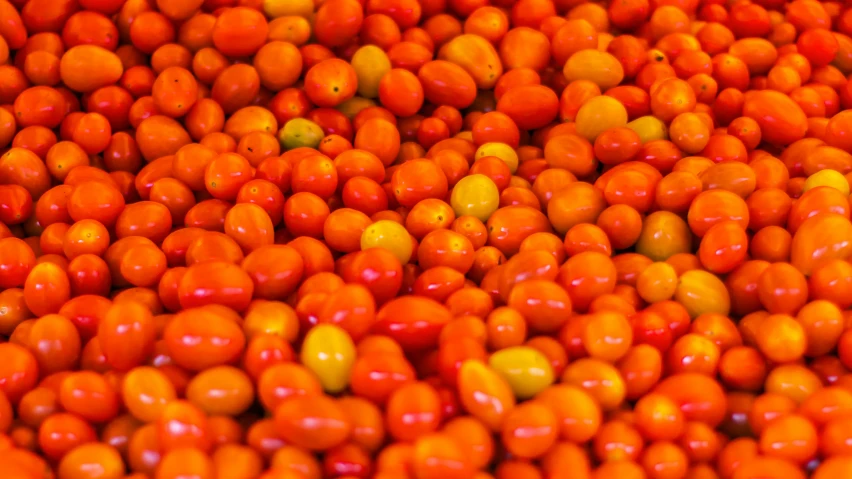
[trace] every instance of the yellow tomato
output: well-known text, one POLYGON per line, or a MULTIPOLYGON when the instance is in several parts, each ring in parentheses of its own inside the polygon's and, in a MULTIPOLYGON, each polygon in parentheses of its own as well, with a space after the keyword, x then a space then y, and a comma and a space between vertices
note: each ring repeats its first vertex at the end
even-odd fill
POLYGON ((614 98, 605 95, 601 95, 592 98, 585 102, 580 108, 575 119, 577 134, 585 138, 591 142, 594 142, 598 135, 611 128, 621 127, 626 125, 628 121, 628 115, 626 109, 623 104, 614 98))
POLYGON ((413 250, 413 244, 409 233, 404 226, 394 221, 388 220, 380 220, 367 227, 362 234, 361 239, 361 249, 364 250, 375 247, 378 247, 386 249, 399 259, 401 264, 407 264, 411 257, 413 250))
POLYGON ((639 135, 640 139, 643 144, 651 141, 658 140, 668 139, 668 133, 667 128, 664 122, 657 118, 649 115, 638 118, 628 123, 626 126, 634 131, 639 135))
POLYGON ((316 375, 325 391, 331 393, 339 393, 348 387, 351 370, 356 357, 356 351, 354 343, 348 333, 338 326, 331 324, 321 324, 312 328, 307 334, 304 340, 300 357, 302 364, 316 375))
POLYGON ((619 85, 624 78, 624 72, 622 64, 612 54, 594 49, 583 49, 571 55, 562 70, 569 84, 577 80, 588 80, 598 85, 603 91, 619 85))
POLYGON ((826 169, 817 172, 809 176, 805 182, 803 192, 821 186, 828 186, 836 189, 848 196, 850 193, 850 186, 848 181, 843 174, 835 170, 826 169))
POLYGON ((454 186, 451 196, 451 205, 457 217, 466 216, 473 216, 484 222, 499 208, 499 191, 493 181, 485 175, 475 174, 464 177, 454 186))
POLYGON ((707 313, 717 313, 727 317, 730 310, 730 297, 725 285, 720 278, 709 272, 702 270, 691 270, 682 274, 679 280, 675 294, 675 300, 684 306, 692 318, 707 313))
POLYGON ((350 62, 357 75, 358 83, 358 94, 366 98, 374 98, 378 97, 379 83, 384 75, 392 69, 391 63, 386 53, 380 48, 374 45, 365 45, 357 50, 354 54, 350 62))
POLYGON ((475 154, 475 158, 478 159, 488 156, 494 156, 501 159, 509 168, 512 174, 516 173, 519 163, 519 159, 515 150, 507 144, 498 142, 490 142, 482 145, 478 148, 475 154))
POLYGON ((289 150, 301 147, 317 148, 324 136, 322 128, 314 122, 303 118, 293 118, 284 125, 279 132, 278 137, 283 150, 289 150))
POLYGON ((554 374, 550 363, 545 355, 536 349, 525 346, 517 346, 498 350, 489 357, 489 365, 506 380, 518 399, 526 399, 534 396, 552 384, 554 380, 554 374))

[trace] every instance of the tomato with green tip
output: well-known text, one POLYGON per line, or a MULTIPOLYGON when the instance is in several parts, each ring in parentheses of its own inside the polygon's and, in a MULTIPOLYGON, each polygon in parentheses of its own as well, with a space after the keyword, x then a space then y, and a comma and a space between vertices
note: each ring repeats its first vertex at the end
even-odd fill
POLYGON ((317 148, 325 135, 321 127, 314 122, 304 118, 295 118, 286 122, 283 127, 279 130, 278 136, 282 150, 287 151, 302 147, 313 148, 317 148))

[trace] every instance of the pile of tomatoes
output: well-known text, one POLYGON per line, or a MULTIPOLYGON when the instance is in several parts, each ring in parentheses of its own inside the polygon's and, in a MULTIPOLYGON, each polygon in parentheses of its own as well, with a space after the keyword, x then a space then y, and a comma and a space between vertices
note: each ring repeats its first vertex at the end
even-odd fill
POLYGON ((852 3, 829 0, 0 0, 0 479, 836 479, 852 477, 852 80, 852 3))

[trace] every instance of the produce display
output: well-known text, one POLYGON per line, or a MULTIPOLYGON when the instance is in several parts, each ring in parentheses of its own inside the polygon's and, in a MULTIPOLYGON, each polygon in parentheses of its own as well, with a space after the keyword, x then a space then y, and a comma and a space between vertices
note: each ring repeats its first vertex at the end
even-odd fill
POLYGON ((852 2, 808 0, 0 0, 0 479, 806 479, 852 479, 852 64, 852 2))

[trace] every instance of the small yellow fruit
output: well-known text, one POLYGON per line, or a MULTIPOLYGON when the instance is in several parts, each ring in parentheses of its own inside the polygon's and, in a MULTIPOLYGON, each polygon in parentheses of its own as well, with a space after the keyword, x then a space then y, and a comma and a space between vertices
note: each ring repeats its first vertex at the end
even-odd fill
POLYGON ((519 159, 515 150, 507 144, 498 142, 490 142, 482 145, 478 148, 475 154, 475 158, 478 159, 488 156, 494 156, 500 158, 509 168, 512 174, 516 173, 519 163, 519 159))
POLYGON ((387 54, 380 48, 374 45, 365 45, 358 49, 354 54, 350 62, 351 66, 355 70, 358 81, 358 94, 366 98, 378 98, 379 83, 384 75, 391 70, 392 66, 387 54))
POLYGON ((362 234, 361 239, 361 249, 364 250, 371 248, 378 247, 386 249, 399 259, 400 263, 404 265, 408 263, 413 252, 413 245, 410 234, 403 225, 391 220, 380 220, 367 227, 362 234))
POLYGON ((803 191, 805 192, 816 187, 823 186, 834 188, 848 196, 850 193, 850 186, 848 181, 844 175, 835 170, 826 169, 817 172, 809 176, 805 181, 803 191))
POLYGON ((668 139, 668 133, 666 124, 656 117, 648 115, 636 119, 628 123, 626 126, 634 131, 639 135, 640 139, 643 144, 651 141, 668 139))
POLYGON ((622 103, 612 97, 603 95, 591 98, 582 105, 577 113, 575 120, 577 134, 592 142, 602 133, 611 128, 622 127, 626 125, 628 121, 628 115, 626 109, 622 103))
POLYGON ((676 301, 683 305, 687 310, 692 318, 708 313, 716 313, 726 316, 730 313, 730 296, 725 285, 719 277, 709 272, 702 270, 690 270, 681 275, 674 297, 676 301))
POLYGON ((552 384, 554 380, 554 375, 552 367, 546 356, 537 349, 526 346, 517 346, 498 350, 489 357, 489 365, 501 376, 505 379, 518 399, 526 399, 534 396, 552 384))
POLYGON ((484 222, 499 208, 499 191, 495 183, 487 176, 480 174, 474 174, 463 178, 453 187, 450 203, 457 217, 466 216, 473 216, 484 222))
POLYGON ((353 341, 347 332, 338 326, 331 324, 321 324, 312 328, 307 334, 303 343, 300 357, 302 364, 316 375, 325 391, 331 393, 337 393, 345 390, 348 386, 352 367, 356 357, 356 349, 353 341))

